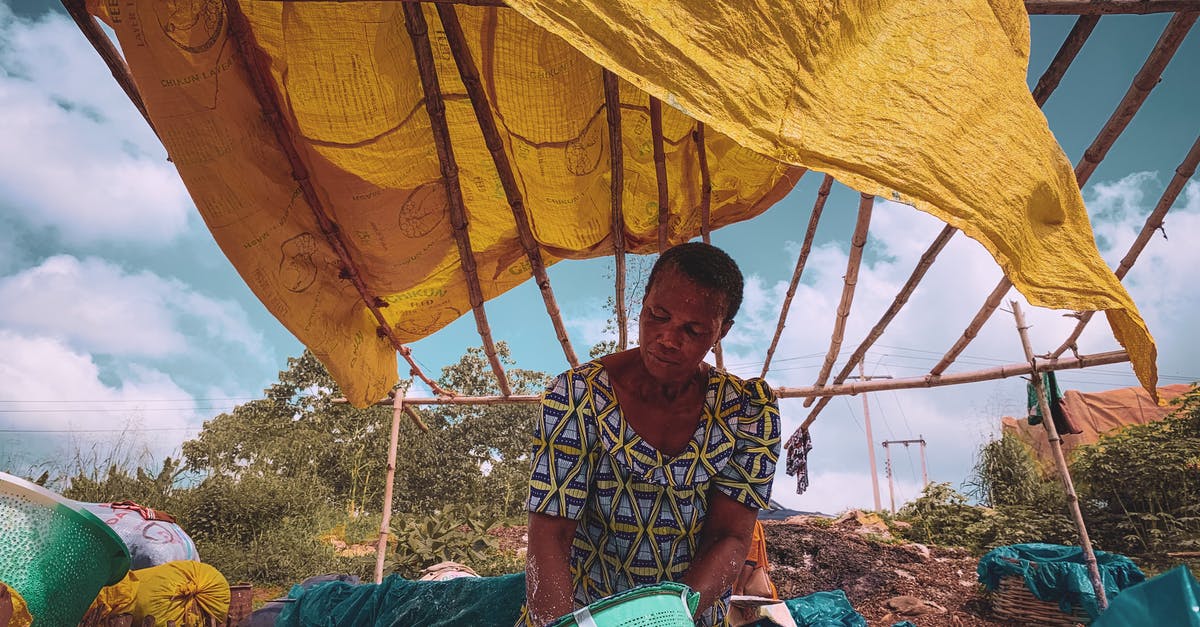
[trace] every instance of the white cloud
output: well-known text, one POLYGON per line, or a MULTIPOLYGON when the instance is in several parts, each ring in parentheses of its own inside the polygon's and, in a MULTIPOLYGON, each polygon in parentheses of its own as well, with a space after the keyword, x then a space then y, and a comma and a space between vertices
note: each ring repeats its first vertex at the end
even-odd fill
POLYGON ((161 371, 134 366, 127 377, 113 384, 102 381, 100 369, 90 355, 71 348, 61 340, 0 329, 0 438, 7 458, 0 460, 7 468, 20 469, 19 464, 48 464, 63 471, 76 454, 87 456, 96 450, 102 462, 111 452, 119 451, 136 463, 151 463, 176 452, 182 439, 195 436, 202 420, 195 399, 161 371))
POLYGON ((51 12, 34 22, 15 17, 7 6, 0 4, 0 108, 4 109, 0 133, 5 138, 0 148, 0 211, 12 213, 36 228, 53 228, 67 243, 128 242, 163 245, 185 231, 192 206, 185 189, 153 133, 115 83, 106 67, 68 18, 51 12))
POLYGON ((220 348, 237 351, 262 359, 266 352, 261 334, 253 329, 243 310, 235 302, 214 299, 199 293, 180 281, 162 277, 147 271, 131 273, 105 260, 94 258, 78 259, 68 255, 59 255, 9 277, 0 278, 0 326, 25 334, 63 338, 70 346, 87 352, 128 357, 164 358, 220 348))
MULTIPOLYGON (((911 377, 926 374, 960 335, 1001 276, 997 265, 979 244, 957 233, 940 256, 905 307, 866 356, 867 374, 911 377)), ((927 440, 930 480, 959 484, 968 477, 976 448, 996 431, 1000 416, 1024 411, 1024 380, 1014 379, 925 390, 910 390, 870 394, 874 441, 923 437, 927 440)), ((1200 305, 1191 275, 1200 264, 1200 249, 1187 241, 1187 234, 1200 232, 1200 184, 1193 182, 1165 220, 1170 240, 1155 237, 1125 281, 1157 340, 1163 385, 1199 375, 1191 356, 1200 350, 1200 339, 1190 322, 1200 305)), ((871 499, 861 397, 833 400, 812 427, 814 449, 809 458, 813 479, 807 495, 796 497, 793 480, 780 470, 775 487, 776 500, 792 508, 836 512, 851 506, 870 506, 871 499)), ((874 262, 864 262, 834 375, 888 306, 942 223, 909 207, 884 201, 875 207, 869 244, 874 262)), ((813 384, 828 349, 846 266, 845 243, 814 247, 794 301, 768 378, 774 385, 800 386, 813 384)), ((1152 173, 1139 173, 1086 190, 1101 254, 1115 266, 1140 229, 1163 186, 1152 173)), ((758 376, 788 284, 768 283, 754 276, 748 278, 744 308, 725 345, 729 368, 742 376, 758 376)), ((948 372, 959 372, 1024 361, 1012 314, 999 309, 948 372)), ((1035 353, 1055 349, 1076 324, 1065 312, 1031 308, 1014 289, 1005 300, 1019 299, 1031 325, 1030 334, 1035 353)), ((1097 390, 1137 385, 1127 364, 1060 373, 1060 384, 1067 389, 1097 390)), ((1096 317, 1078 342, 1082 353, 1095 353, 1118 348, 1102 315, 1096 317)), ((784 437, 790 435, 810 412, 797 401, 784 402, 784 437)), ((876 446, 882 483, 884 449, 876 446)), ((793 264, 799 248, 792 244, 786 252, 793 264)), ((905 500, 917 494, 914 484, 905 488, 905 500)))

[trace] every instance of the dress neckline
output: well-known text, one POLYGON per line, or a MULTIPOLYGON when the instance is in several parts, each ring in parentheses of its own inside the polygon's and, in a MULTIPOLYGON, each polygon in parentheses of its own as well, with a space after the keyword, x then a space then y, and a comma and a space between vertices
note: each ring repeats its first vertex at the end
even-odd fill
POLYGON ((608 411, 617 414, 620 426, 630 444, 640 444, 640 448, 651 450, 661 465, 669 465, 676 461, 699 452, 710 422, 715 415, 714 406, 720 378, 716 368, 707 364, 707 373, 703 400, 700 409, 700 418, 686 447, 677 455, 668 455, 645 439, 629 422, 607 369, 600 360, 595 360, 599 367, 599 381, 611 395, 613 401, 608 411))

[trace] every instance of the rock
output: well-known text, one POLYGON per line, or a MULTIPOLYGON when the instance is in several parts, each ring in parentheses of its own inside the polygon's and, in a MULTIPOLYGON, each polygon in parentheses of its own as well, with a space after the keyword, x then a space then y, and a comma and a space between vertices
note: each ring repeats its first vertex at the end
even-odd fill
POLYGON ((927 562, 931 559, 931 551, 927 546, 919 543, 910 543, 901 546, 901 548, 917 556, 920 561, 927 562))
POLYGON ((939 614, 945 613, 946 609, 939 605, 930 601, 923 600, 917 597, 908 595, 902 595, 900 596, 892 597, 884 602, 884 606, 902 616, 917 616, 934 613, 939 614))
POLYGON ((907 531, 912 529, 912 524, 904 521, 896 520, 892 520, 892 526, 896 529, 900 531, 907 531))

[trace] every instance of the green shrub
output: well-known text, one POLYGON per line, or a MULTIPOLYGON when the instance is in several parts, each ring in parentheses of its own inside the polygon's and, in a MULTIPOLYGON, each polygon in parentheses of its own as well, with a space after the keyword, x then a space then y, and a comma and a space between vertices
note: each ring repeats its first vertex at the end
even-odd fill
POLYGON ((426 516, 408 516, 392 524, 392 532, 396 541, 393 560, 393 570, 407 578, 415 578, 423 568, 444 561, 453 561, 469 565, 480 564, 499 553, 497 538, 487 532, 496 525, 496 519, 483 516, 483 508, 460 505, 452 505, 426 516))

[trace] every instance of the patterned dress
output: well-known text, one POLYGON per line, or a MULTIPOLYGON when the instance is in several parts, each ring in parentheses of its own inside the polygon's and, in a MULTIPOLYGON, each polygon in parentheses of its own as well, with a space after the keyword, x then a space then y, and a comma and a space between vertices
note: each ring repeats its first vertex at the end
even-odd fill
MULTIPOLYGON (((681 578, 692 562, 700 536, 710 490, 716 489, 749 507, 767 508, 780 444, 780 421, 777 402, 769 387, 760 379, 744 380, 710 368, 702 418, 686 450, 671 459, 643 440, 626 422, 604 367, 594 360, 559 376, 544 395, 541 419, 535 427, 531 477, 527 505, 528 511, 579 520, 569 557, 576 608, 633 587, 681 578)), ((696 625, 725 625, 729 591, 701 616, 696 625)))

